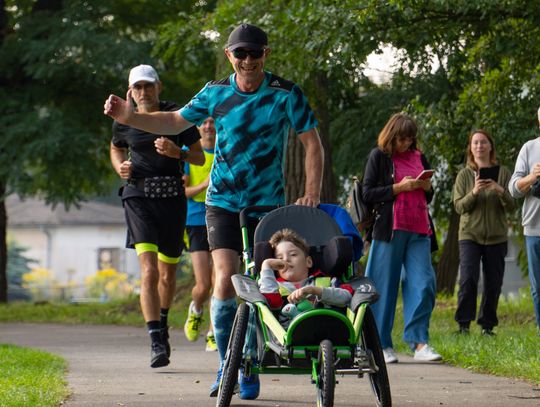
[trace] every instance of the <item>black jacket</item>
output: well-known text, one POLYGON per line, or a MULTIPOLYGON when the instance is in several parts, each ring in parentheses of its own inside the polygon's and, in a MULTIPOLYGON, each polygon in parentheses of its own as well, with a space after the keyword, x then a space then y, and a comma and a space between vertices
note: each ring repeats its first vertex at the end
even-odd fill
MULTIPOLYGON (((392 239, 393 213, 393 205, 395 198, 393 193, 394 175, 394 166, 391 157, 377 147, 370 152, 364 173, 363 180, 363 198, 366 203, 374 205, 375 211, 375 219, 372 234, 372 239, 388 242, 392 239)), ((425 156, 421 153, 421 158, 424 169, 429 169, 431 168, 425 156)), ((434 195, 432 190, 426 193, 426 200, 429 205, 434 195)), ((430 216, 430 221, 433 232, 432 238, 435 237, 432 221, 430 216)), ((436 239, 432 241, 432 252, 434 249, 433 244, 436 243, 436 239)))

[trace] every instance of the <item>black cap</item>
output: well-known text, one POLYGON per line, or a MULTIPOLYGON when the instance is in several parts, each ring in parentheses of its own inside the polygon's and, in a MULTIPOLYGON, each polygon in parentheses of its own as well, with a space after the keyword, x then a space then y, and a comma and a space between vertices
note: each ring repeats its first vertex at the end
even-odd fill
POLYGON ((243 23, 232 31, 228 38, 227 47, 230 51, 243 47, 250 49, 256 50, 264 48, 268 43, 267 35, 263 30, 251 24, 243 23))

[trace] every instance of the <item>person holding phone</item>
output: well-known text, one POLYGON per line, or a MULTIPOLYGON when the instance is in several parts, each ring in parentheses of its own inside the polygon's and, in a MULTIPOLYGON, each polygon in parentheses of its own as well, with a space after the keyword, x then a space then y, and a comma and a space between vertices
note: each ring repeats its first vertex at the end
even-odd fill
POLYGON ((396 363, 398 358, 394 350, 391 336, 394 320, 400 282, 401 281, 404 319, 404 328, 403 339, 414 352, 414 359, 418 361, 435 361, 443 359, 429 344, 429 323, 435 300, 436 280, 431 261, 432 237, 433 233, 428 208, 428 204, 433 196, 433 192, 430 178, 424 179, 416 179, 422 171, 430 168, 428 161, 417 145, 417 126, 414 120, 405 114, 399 113, 391 117, 378 136, 377 147, 372 150, 368 158, 363 180, 363 197, 365 202, 374 204, 376 212, 372 235, 372 241, 366 269, 366 276, 372 279, 381 296, 379 301, 371 306, 374 314, 380 337, 386 363, 396 363))
MULTIPOLYGON (((183 248, 183 236, 186 217, 186 199, 179 170, 183 161, 198 165, 203 165, 205 160, 200 142, 200 137, 195 126, 173 135, 164 137, 123 124, 115 120, 112 127, 113 136, 110 146, 110 157, 113 168, 127 184, 120 189, 128 229, 126 247, 135 249, 137 253, 141 272, 140 304, 151 341, 151 368, 157 368, 169 365, 170 349, 168 327, 168 312, 176 290, 176 271, 183 248), (148 185, 158 183, 167 183, 168 196, 152 193, 148 185), (171 155, 170 150, 172 145, 187 146, 187 151, 177 151, 171 155)), ((128 101, 131 107, 135 103, 137 112, 175 111, 180 107, 172 102, 160 101, 159 96, 162 86, 157 73, 151 65, 139 65, 130 70, 128 83, 132 100, 128 101)))
POLYGON ((481 335, 494 336, 493 328, 498 325, 497 308, 503 282, 508 235, 507 214, 515 208, 515 203, 507 188, 512 174, 506 167, 498 165, 493 139, 487 131, 479 129, 472 132, 469 136, 466 153, 467 165, 458 173, 453 190, 453 200, 456 211, 461 215, 458 238, 459 242, 460 268, 458 301, 455 319, 459 326, 459 333, 468 334, 470 330, 470 324, 476 317, 478 286, 481 262, 483 275, 483 292, 477 322, 482 328, 481 335), (480 175, 485 172, 485 179, 480 175), (491 179, 496 175, 497 179, 491 179))
MULTIPOLYGON (((535 138, 527 141, 521 148, 516 161, 513 175, 510 181, 509 186, 510 193, 516 198, 523 198, 522 215, 522 223, 528 262, 528 271, 531 287, 530 287, 538 330, 538 334, 540 337, 540 137, 535 138)), ((540 127, 540 107, 537 112, 538 118, 538 124, 540 127)))

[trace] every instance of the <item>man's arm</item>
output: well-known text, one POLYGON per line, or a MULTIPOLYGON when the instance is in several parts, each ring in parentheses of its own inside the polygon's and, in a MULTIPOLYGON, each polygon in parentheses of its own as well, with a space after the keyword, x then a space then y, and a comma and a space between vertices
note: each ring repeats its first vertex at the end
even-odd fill
POLYGON ((114 169, 122 179, 129 179, 131 175, 131 161, 127 161, 127 149, 114 146, 114 145, 111 141, 110 148, 110 157, 112 165, 114 169))
POLYGON ((527 148, 530 144, 526 143, 521 149, 516 160, 515 168, 508 185, 508 189, 511 195, 515 198, 520 198, 526 195, 529 191, 536 178, 540 176, 540 163, 535 164, 531 170, 529 165, 528 154, 530 153, 527 148))
POLYGON ((540 163, 536 163, 538 164, 535 164, 531 172, 527 175, 518 180, 516 184, 517 188, 519 189, 521 193, 526 194, 531 188, 531 187, 534 183, 540 176, 540 163))
POLYGON ((205 158, 200 141, 198 139, 198 141, 194 143, 187 147, 189 149, 186 153, 186 161, 192 164, 196 165, 201 166, 205 164, 205 158))
POLYGON ((185 189, 185 194, 187 198, 190 198, 200 193, 206 189, 208 187, 210 175, 207 176, 203 182, 197 185, 190 186, 186 186, 189 184, 190 180, 190 176, 188 175, 184 175, 183 178, 185 189))
POLYGON ((205 162, 205 157, 199 140, 188 147, 188 151, 183 150, 171 140, 162 136, 154 141, 157 153, 173 158, 177 158, 195 165, 202 166, 205 162))
POLYGON ((306 179, 304 196, 300 198, 296 201, 296 204, 316 207, 320 202, 320 196, 322 184, 322 177, 324 165, 324 152, 320 138, 317 130, 314 128, 298 135, 305 149, 305 169, 306 179))
POLYGON ((111 94, 104 104, 104 114, 110 116, 118 122, 153 134, 164 135, 174 135, 179 133, 191 126, 192 124, 183 118, 178 111, 174 111, 145 113, 135 112, 131 97, 131 89, 126 93, 126 100, 111 94))

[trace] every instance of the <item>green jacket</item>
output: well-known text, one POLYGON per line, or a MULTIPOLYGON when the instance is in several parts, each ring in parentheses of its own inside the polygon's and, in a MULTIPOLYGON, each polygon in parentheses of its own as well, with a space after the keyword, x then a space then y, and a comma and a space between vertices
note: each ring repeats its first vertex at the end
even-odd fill
POLYGON ((501 166, 497 183, 506 189, 501 197, 496 192, 483 190, 476 196, 472 193, 475 181, 475 172, 469 167, 462 169, 457 176, 453 191, 453 202, 457 213, 461 215, 459 229, 458 240, 472 240, 479 244, 486 245, 501 243, 508 240, 508 226, 506 213, 514 209, 515 202, 508 190, 508 183, 512 175, 506 167, 501 166))

